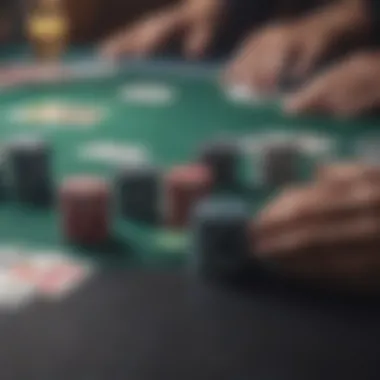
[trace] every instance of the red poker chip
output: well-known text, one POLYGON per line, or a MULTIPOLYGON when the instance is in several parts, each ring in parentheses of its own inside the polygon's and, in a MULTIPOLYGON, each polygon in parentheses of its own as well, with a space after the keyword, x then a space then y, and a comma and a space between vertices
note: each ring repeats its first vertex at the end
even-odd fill
POLYGON ((188 223, 192 209, 203 197, 210 193, 212 186, 212 176, 210 170, 204 166, 200 165, 176 166, 168 175, 166 179, 166 185, 165 192, 167 209, 166 210, 166 221, 169 226, 177 228, 184 228, 188 223))
POLYGON ((95 177, 81 176, 68 179, 65 181, 60 190, 60 197, 62 225, 66 238, 70 241, 82 244, 91 244, 100 242, 108 238, 110 221, 109 218, 109 188, 107 182, 102 179, 95 177))
POLYGON ((195 165, 179 166, 173 168, 167 177, 167 182, 172 186, 176 186, 182 187, 186 189, 198 188, 200 187, 207 188, 211 187, 212 183, 212 175, 210 170, 206 166, 194 164, 195 165))
POLYGON ((86 200, 91 199, 108 199, 109 193, 109 189, 108 185, 106 181, 100 178, 87 176, 80 176, 76 177, 72 177, 65 181, 61 187, 61 194, 64 199, 82 199, 86 200))

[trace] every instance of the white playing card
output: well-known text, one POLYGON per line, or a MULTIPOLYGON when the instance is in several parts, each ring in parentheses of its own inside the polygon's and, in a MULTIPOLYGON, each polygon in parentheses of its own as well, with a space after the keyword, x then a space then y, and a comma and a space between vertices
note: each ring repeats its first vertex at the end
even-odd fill
POLYGON ((33 287, 40 297, 55 299, 63 297, 83 283, 92 273, 92 266, 84 262, 72 258, 46 252, 32 256, 17 264, 10 268, 10 272, 11 276, 21 282, 26 283, 33 287))
POLYGON ((23 280, 12 275, 11 271, 2 271, 0 274, 0 308, 10 309, 14 310, 26 305, 33 300, 36 295, 36 287, 31 283, 23 281, 23 280))

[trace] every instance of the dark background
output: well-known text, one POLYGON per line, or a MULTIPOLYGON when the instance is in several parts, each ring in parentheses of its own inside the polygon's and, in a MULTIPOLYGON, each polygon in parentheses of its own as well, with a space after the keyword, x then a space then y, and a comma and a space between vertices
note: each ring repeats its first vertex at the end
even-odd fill
MULTIPOLYGON (((100 40, 146 15, 166 6, 176 4, 180 0, 62 0, 72 22, 72 41, 76 43, 86 43, 100 40)), ((287 17, 293 17, 327 2, 331 2, 335 0, 220 0, 228 3, 231 9, 229 15, 234 27, 246 31, 246 27, 257 26, 270 18, 287 17)), ((22 19, 28 4, 39 0, 0 0, 0 35, 5 34, 8 39, 18 40, 23 36, 22 19)))
POLYGON ((179 379, 232 380, 256 379, 261 380, 379 380, 380 330, 379 326, 380 310, 379 300, 348 297, 341 295, 318 292, 272 279, 258 278, 241 288, 202 282, 193 277, 179 273, 159 272, 132 272, 121 270, 116 272, 100 274, 67 299, 49 303, 37 302, 12 315, 0 316, 0 375, 2 380, 111 380, 175 380, 179 379))

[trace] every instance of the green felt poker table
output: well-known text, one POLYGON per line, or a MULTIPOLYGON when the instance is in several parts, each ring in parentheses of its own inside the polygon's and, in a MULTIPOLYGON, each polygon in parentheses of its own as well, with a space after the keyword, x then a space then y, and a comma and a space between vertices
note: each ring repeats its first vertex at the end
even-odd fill
MULTIPOLYGON (((5 258, 14 247, 27 256, 42 252, 57 252, 70 257, 80 257, 96 266, 96 273, 67 297, 53 302, 38 298, 16 312, 0 308, 0 379, 134 379, 138 380, 173 379, 293 379, 378 379, 380 375, 378 360, 380 349, 379 300, 321 294, 261 273, 244 286, 232 287, 204 282, 188 273, 189 232, 170 229, 164 225, 145 225, 122 219, 115 209, 112 224, 113 244, 87 249, 67 243, 61 229, 58 207, 36 208, 18 204, 5 195, 0 206, 0 250, 5 258)), ((299 177, 303 181, 311 177, 316 164, 349 156, 378 160, 379 120, 374 117, 353 121, 340 121, 317 118, 291 118, 283 116, 280 99, 245 99, 229 92, 219 84, 219 65, 204 63, 192 64, 174 60, 128 61, 113 67, 89 64, 89 53, 75 52, 65 64, 80 70, 77 76, 51 80, 41 79, 29 84, 3 86, 0 91, 1 142, 4 148, 17 136, 39 137, 52 146, 54 182, 57 186, 69 176, 88 174, 102 177, 112 183, 119 168, 130 163, 152 163, 165 172, 176 166, 196 161, 200 145, 217 138, 234 139, 242 150, 239 175, 253 217, 275 193, 262 187, 260 161, 263 146, 270 141, 296 141, 300 148, 299 177), (77 109, 78 119, 69 119, 56 112, 61 105, 77 109)), ((12 52, 2 58, 3 67, 28 62, 25 56, 12 52)))

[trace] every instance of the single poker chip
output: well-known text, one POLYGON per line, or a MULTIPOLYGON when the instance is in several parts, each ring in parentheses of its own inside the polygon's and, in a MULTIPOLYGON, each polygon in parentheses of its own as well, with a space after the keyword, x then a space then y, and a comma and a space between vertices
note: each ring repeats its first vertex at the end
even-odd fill
POLYGON ((112 141, 94 141, 80 147, 79 154, 80 158, 86 161, 98 162, 117 165, 121 165, 125 167, 128 165, 135 167, 139 165, 145 165, 150 159, 147 148, 139 144, 124 144, 112 141))
POLYGON ((68 179, 64 182, 61 188, 61 194, 67 199, 89 199, 93 200, 108 199, 109 192, 108 185, 106 181, 100 178, 89 176, 77 176, 68 179))
POLYGON ((153 83, 134 83, 126 85, 121 89, 120 94, 121 99, 126 103, 131 103, 143 105, 154 106, 165 106, 173 104, 177 97, 178 96, 175 89, 169 85, 153 83))
POLYGON ((62 103, 56 102, 48 101, 50 102, 44 102, 19 106, 13 109, 11 116, 12 120, 22 123, 55 123, 61 121, 63 116, 62 107, 62 103))
POLYGON ((92 125, 97 123, 102 119, 104 112, 102 107, 86 105, 71 104, 61 100, 48 100, 15 108, 12 112, 11 116, 12 120, 21 123, 28 123, 35 124, 39 123, 44 124, 85 125, 92 125))
POLYGON ((20 134, 21 135, 17 135, 9 142, 8 147, 11 148, 19 149, 21 151, 33 151, 40 150, 41 146, 45 146, 46 142, 38 136, 34 135, 20 134))
POLYGON ((110 192, 107 182, 100 178, 85 176, 77 176, 79 177, 70 178, 63 183, 60 190, 60 203, 63 233, 66 238, 70 241, 77 244, 90 245, 104 242, 109 238, 110 218, 110 192))
POLYGON ((190 216, 192 210, 198 202, 211 193, 213 185, 213 180, 211 172, 206 166, 193 164, 194 165, 187 165, 174 167, 167 175, 164 182, 164 205, 163 205, 166 223, 173 228, 183 228, 188 224, 190 216))
POLYGON ((173 168, 168 174, 167 178, 174 186, 183 187, 187 189, 197 189, 202 186, 209 186, 212 181, 212 177, 210 171, 206 166, 199 164, 191 164, 189 165, 177 166, 173 168))
POLYGON ((294 139, 297 143, 300 149, 307 154, 314 156, 324 156, 328 155, 333 151, 334 147, 334 141, 331 139, 322 135, 304 134, 301 133, 294 137, 294 139))
POLYGON ((227 99, 234 103, 239 104, 248 104, 246 105, 258 103, 263 101, 266 99, 261 95, 260 95, 259 91, 254 89, 246 84, 232 84, 232 85, 225 87, 224 91, 226 95, 227 99))
POLYGON ((159 231, 156 235, 156 239, 155 241, 156 247, 160 252, 164 252, 172 254, 184 254, 188 246, 189 240, 188 242, 189 235, 181 231, 176 231, 164 229, 159 231))

